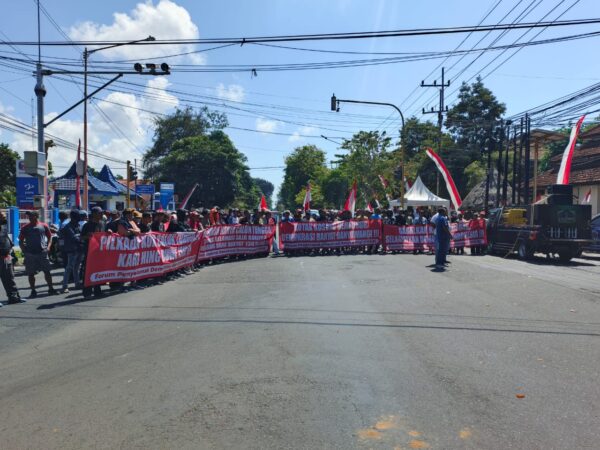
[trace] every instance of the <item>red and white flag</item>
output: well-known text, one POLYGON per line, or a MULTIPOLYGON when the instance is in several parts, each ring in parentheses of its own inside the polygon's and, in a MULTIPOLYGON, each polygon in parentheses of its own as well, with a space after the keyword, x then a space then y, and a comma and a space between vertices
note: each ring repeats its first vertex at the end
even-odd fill
POLYGON ((447 189, 450 194, 451 200, 456 210, 460 208, 462 201, 453 179, 451 175, 440 156, 436 153, 429 147, 426 151, 428 157, 433 161, 440 172, 445 181, 447 189))
POLYGON ((259 206, 259 211, 263 211, 268 210, 268 208, 265 196, 263 195, 262 194, 259 206))
POLYGON ((352 187, 350 191, 349 195, 345 203, 344 208, 345 211, 350 211, 352 216, 354 216, 355 212, 356 199, 357 195, 357 184, 355 180, 352 187))
POLYGON ((366 210, 370 212, 371 213, 375 212, 374 211, 373 207, 372 207, 370 202, 367 202, 366 206, 366 210))
POLYGON ((570 136, 569 142, 563 153, 563 155, 560 167, 557 178, 557 184, 561 184, 564 185, 569 184, 570 175, 572 158, 576 143, 585 115, 583 115, 578 121, 576 125, 572 128, 570 136))
POLYGON ((592 192, 591 187, 588 192, 586 194, 584 198, 584 202, 586 203, 590 203, 591 201, 591 196, 592 192))
POLYGON ((310 210, 310 203, 312 199, 311 196, 311 187, 309 182, 306 187, 306 190, 304 199, 303 203, 304 211, 306 211, 310 210))
POLYGON ((195 190, 199 185, 197 182, 188 193, 182 202, 180 206, 180 209, 185 209, 189 201, 195 190))
POLYGON ((378 177, 384 189, 387 189, 389 187, 389 183, 382 175, 378 175, 378 177))
MULTIPOLYGON (((80 182, 80 178, 78 174, 76 172, 76 180, 75 201, 75 205, 78 210, 81 206, 80 182)), ((79 141, 77 153, 77 160, 76 167, 80 160, 80 158, 81 140, 79 138, 79 141)))

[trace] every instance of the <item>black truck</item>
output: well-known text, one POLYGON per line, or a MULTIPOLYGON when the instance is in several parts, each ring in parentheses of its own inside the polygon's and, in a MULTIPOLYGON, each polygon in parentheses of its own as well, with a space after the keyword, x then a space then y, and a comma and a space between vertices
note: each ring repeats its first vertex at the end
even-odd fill
POLYGON ((535 252, 545 253, 549 258, 558 255, 560 261, 565 262, 580 255, 584 247, 590 245, 592 241, 591 220, 591 205, 573 205, 572 186, 566 185, 556 185, 548 187, 548 195, 544 201, 532 205, 503 207, 490 210, 487 225, 488 253, 506 255, 517 251, 519 258, 526 260, 532 258, 535 252))

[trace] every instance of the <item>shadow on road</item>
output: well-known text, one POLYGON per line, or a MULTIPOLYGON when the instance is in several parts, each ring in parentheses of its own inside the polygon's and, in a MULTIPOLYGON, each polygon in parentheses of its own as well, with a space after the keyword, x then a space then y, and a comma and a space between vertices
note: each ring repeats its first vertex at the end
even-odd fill
POLYGON ((58 317, 17 316, 1 315, 6 319, 38 320, 100 322, 154 323, 187 323, 210 324, 285 325, 294 325, 336 327, 376 328, 391 329, 419 329, 453 331, 497 332, 506 333, 540 334, 551 335, 584 336, 591 336, 600 337, 600 332, 576 331, 541 330, 508 328, 474 327, 442 325, 385 324, 369 323, 327 322, 282 320, 240 319, 179 319, 157 318, 92 318, 58 317))

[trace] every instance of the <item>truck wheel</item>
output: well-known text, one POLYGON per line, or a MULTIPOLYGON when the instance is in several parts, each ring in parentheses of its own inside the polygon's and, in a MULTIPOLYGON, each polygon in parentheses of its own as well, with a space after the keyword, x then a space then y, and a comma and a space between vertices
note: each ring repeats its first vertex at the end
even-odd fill
POLYGON ((559 251, 559 261, 563 263, 566 263, 570 261, 573 257, 573 252, 569 250, 559 251))
POLYGON ((529 247, 525 241, 521 241, 518 248, 518 253, 519 259, 524 260, 528 260, 532 258, 534 253, 533 251, 534 250, 529 247))

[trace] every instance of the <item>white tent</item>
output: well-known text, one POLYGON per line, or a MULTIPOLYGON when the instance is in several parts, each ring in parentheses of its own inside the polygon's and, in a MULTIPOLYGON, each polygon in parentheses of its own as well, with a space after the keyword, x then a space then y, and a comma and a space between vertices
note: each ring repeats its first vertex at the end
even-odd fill
MULTIPOLYGON (((411 188, 404 194, 405 206, 444 206, 448 208, 450 207, 450 201, 442 198, 432 193, 425 185, 419 176, 415 181, 411 188)), ((401 206, 400 199, 390 200, 390 207, 401 206)))

